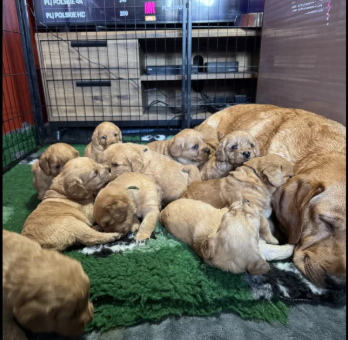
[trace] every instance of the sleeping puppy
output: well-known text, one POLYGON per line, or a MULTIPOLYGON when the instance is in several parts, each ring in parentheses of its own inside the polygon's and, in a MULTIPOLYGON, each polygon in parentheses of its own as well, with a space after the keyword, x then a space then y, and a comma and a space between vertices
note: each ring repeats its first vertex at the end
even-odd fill
POLYGON ((170 140, 162 141, 158 141, 152 142, 147 145, 150 149, 155 151, 168 157, 184 165, 192 164, 193 165, 198 166, 202 164, 207 161, 210 154, 210 149, 206 143, 204 142, 203 137, 200 133, 192 129, 185 129, 181 131, 170 140))
POLYGON ((197 167, 193 165, 182 165, 174 161, 167 157, 149 149, 148 146, 144 146, 131 143, 124 144, 114 144, 104 151, 102 162, 111 168, 111 179, 114 179, 126 172, 139 172, 147 176, 155 182, 164 206, 174 200, 180 198, 190 184, 195 181, 201 181, 200 173, 197 167))
POLYGON ((114 124, 110 122, 103 122, 96 127, 93 133, 92 137, 92 141, 87 146, 84 153, 84 157, 88 157, 99 163, 101 159, 101 155, 106 148, 113 144, 122 142, 122 134, 120 129, 114 124))
POLYGON ((201 124, 201 125, 194 127, 194 130, 200 132, 203 137, 203 139, 207 145, 211 148, 211 150, 215 151, 219 143, 219 140, 217 130, 210 126, 211 125, 205 124, 206 125, 201 124))
POLYGON ((34 175, 33 184, 38 193, 38 199, 42 200, 52 183, 53 178, 57 176, 61 171, 66 163, 70 160, 79 157, 78 151, 71 146, 67 144, 63 143, 56 143, 47 148, 45 152, 40 156, 39 160, 33 163, 31 170, 34 175))
MULTIPOLYGON (((272 210, 271 206, 272 194, 289 179, 294 175, 293 166, 284 158, 278 155, 269 154, 265 156, 252 159, 242 165, 232 172, 226 177, 219 179, 215 179, 202 182, 193 183, 182 197, 199 200, 210 204, 219 209, 230 206, 233 202, 242 200, 244 198, 258 206, 261 213, 261 229, 270 229, 268 219, 270 217, 272 210)), ((270 243, 278 244, 278 241, 269 233, 268 237, 263 238, 270 243)))
POLYGON ((90 283, 88 278, 79 262, 55 251, 42 249, 37 243, 25 237, 15 233, 3 230, 3 339, 10 340, 27 340, 25 334, 14 321, 14 317, 25 328, 33 332, 44 333, 56 333, 66 336, 75 336, 82 335, 86 325, 93 319, 93 305, 89 300, 90 283))
MULTIPOLYGON (((259 248, 260 212, 258 206, 251 203, 247 200, 238 201, 234 202, 230 208, 217 209, 206 203, 188 199, 181 199, 171 203, 161 212, 160 220, 169 232, 182 241, 190 245, 196 253, 208 263, 225 271, 229 271, 236 274, 247 271, 252 275, 259 275, 265 273, 269 270, 269 266, 259 248)), ((284 259, 291 256, 293 251, 293 246, 276 246, 263 244, 263 250, 270 261, 276 258, 280 259, 284 259), (273 253, 266 247, 272 247, 273 253), (278 248, 278 251, 273 248, 278 248)))
POLYGON ((260 153, 255 140, 249 133, 237 130, 227 135, 222 139, 217 148, 215 154, 210 157, 209 160, 200 167, 201 176, 203 181, 220 178, 227 176, 230 171, 235 170, 235 168, 241 165, 245 162, 255 157, 259 157, 260 153))
POLYGON ((134 232, 138 230, 136 237, 137 240, 144 240, 150 237, 156 226, 160 211, 161 203, 161 199, 158 193, 156 185, 150 178, 138 172, 132 173, 124 173, 111 182, 103 189, 99 193, 96 198, 94 206, 93 215, 95 220, 103 231, 108 232, 117 232, 124 235, 130 232, 134 232), (139 222, 138 218, 143 218, 142 224, 139 222))
POLYGON ((101 188, 103 188, 110 180, 110 168, 95 162, 91 158, 81 157, 69 161, 65 166, 60 174, 53 181, 43 200, 34 211, 30 214, 25 223, 22 230, 22 234, 37 242, 44 248, 49 248, 62 251, 75 244, 81 244, 90 246, 112 242, 120 238, 120 234, 116 233, 101 233, 92 229, 94 223, 93 216, 93 205, 95 197, 101 188))

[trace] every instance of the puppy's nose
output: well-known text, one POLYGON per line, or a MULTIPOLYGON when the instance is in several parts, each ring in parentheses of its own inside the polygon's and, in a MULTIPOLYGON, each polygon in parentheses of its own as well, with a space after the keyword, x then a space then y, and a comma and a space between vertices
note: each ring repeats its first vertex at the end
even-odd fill
POLYGON ((250 152, 249 151, 245 151, 241 154, 243 154, 244 158, 249 158, 250 156, 250 152))
POLYGON ((205 151, 209 156, 210 153, 210 149, 208 148, 206 148, 205 151))
POLYGON ((111 168, 109 167, 107 168, 109 173, 111 173, 111 168))

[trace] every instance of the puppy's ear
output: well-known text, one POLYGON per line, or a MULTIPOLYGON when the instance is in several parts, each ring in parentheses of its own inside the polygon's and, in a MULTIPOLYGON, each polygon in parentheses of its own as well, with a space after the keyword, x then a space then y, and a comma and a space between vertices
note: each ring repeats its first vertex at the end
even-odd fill
POLYGON ((136 149, 132 149, 131 157, 128 158, 128 161, 132 172, 140 172, 143 167, 144 164, 143 159, 143 151, 140 151, 136 149))
POLYGON ((119 142, 122 142, 123 140, 123 138, 122 133, 120 129, 118 129, 119 137, 119 142))
POLYGON ((250 275, 260 275, 265 273, 269 271, 270 267, 268 263, 263 259, 259 253, 256 253, 255 255, 248 265, 246 269, 250 275))
POLYGON ((48 162, 48 157, 44 155, 41 155, 40 159, 39 160, 39 165, 40 167, 46 175, 50 175, 51 174, 51 170, 48 162))
POLYGON ((225 162, 227 161, 225 149, 227 141, 227 140, 220 142, 216 149, 215 156, 217 160, 221 162, 225 162))
POLYGON ((173 158, 177 158, 180 157, 182 149, 184 148, 185 144, 184 140, 181 138, 173 137, 169 144, 169 153, 173 158))
POLYGON ((305 208, 311 199, 324 191, 324 186, 318 182, 314 183, 308 182, 304 176, 295 176, 278 189, 274 194, 272 199, 273 207, 277 218, 281 224, 282 229, 288 237, 288 244, 297 244, 299 241, 302 233, 304 213, 305 208))
POLYGON ((73 179, 65 182, 64 185, 64 189, 67 196, 75 200, 79 200, 86 199, 90 197, 90 195, 79 178, 75 178, 73 179))
POLYGON ((267 177, 268 180, 273 186, 278 188, 279 187, 283 184, 283 179, 282 166, 280 165, 275 164, 272 164, 268 165, 261 171, 263 175, 267 177))
POLYGON ((206 239, 201 243, 200 250, 202 255, 204 259, 209 260, 210 260, 214 257, 215 251, 215 243, 213 239, 211 238, 207 239, 206 239))
POLYGON ((99 136, 98 129, 95 129, 92 135, 91 139, 93 146, 98 147, 99 147, 99 136))
POLYGON ((45 308, 39 303, 35 300, 30 300, 25 302, 25 303, 15 307, 13 311, 14 314, 20 324, 34 332, 40 332, 42 329, 42 323, 45 323, 49 317, 54 318, 54 311, 49 307, 45 308))

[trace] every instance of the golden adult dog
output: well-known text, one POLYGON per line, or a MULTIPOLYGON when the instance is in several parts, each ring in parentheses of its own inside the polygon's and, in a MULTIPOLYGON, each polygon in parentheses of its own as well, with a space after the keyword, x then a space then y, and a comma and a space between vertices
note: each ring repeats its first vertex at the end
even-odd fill
POLYGON ((103 122, 96 127, 94 131, 91 139, 93 140, 89 143, 85 149, 84 157, 88 157, 92 159, 97 162, 100 162, 103 151, 108 147, 113 144, 122 142, 122 133, 120 129, 114 124, 110 122, 103 122))
POLYGON ((89 158, 81 157, 69 161, 62 170, 61 174, 54 178, 52 185, 45 195, 44 199, 33 212, 29 215, 22 229, 22 234, 37 242, 44 248, 49 248, 62 251, 75 244, 82 244, 89 246, 112 242, 120 238, 120 234, 116 233, 101 233, 92 229, 94 223, 93 216, 93 204, 95 197, 101 188, 105 186, 110 180, 110 168, 97 163, 89 158))
POLYGON ((249 132, 257 141, 262 155, 269 153, 276 153, 288 159, 294 166, 295 176, 278 191, 274 198, 274 208, 277 216, 281 223, 281 227, 288 237, 290 243, 297 244, 295 250, 294 263, 311 281, 320 286, 330 286, 339 288, 345 285, 346 277, 346 127, 336 122, 304 110, 283 108, 270 105, 237 105, 214 114, 203 123, 215 128, 219 134, 224 135, 233 131, 242 129, 249 132))
POLYGON ((39 160, 33 163, 31 170, 34 176, 33 182, 34 186, 38 193, 38 199, 41 200, 43 199, 47 190, 48 190, 52 183, 53 178, 57 176, 62 170, 65 164, 70 160, 79 157, 78 151, 71 146, 67 144, 63 143, 56 143, 47 148, 45 152, 40 156, 39 160))
POLYGON ((136 240, 144 240, 150 237, 155 228, 159 217, 161 204, 161 198, 157 190, 156 184, 148 177, 138 172, 124 173, 111 182, 103 189, 98 194, 95 201, 93 213, 95 220, 103 231, 108 232, 116 232, 126 235, 129 231, 133 232, 137 231, 136 240), (138 218, 143 218, 142 224, 139 222, 138 218))
POLYGON ((88 278, 79 262, 55 251, 42 249, 36 242, 18 234, 3 230, 3 339, 10 340, 27 340, 26 336, 14 321, 14 316, 23 327, 33 332, 46 333, 58 333, 65 336, 74 336, 81 335, 85 329, 85 325, 93 319, 93 306, 89 299, 89 292, 90 284, 88 278))
POLYGON ((170 140, 162 141, 157 141, 146 144, 149 148, 174 160, 184 165, 192 164, 198 166, 202 164, 207 161, 210 153, 210 149, 206 143, 204 142, 203 137, 200 133, 192 129, 185 129, 181 131, 170 140))
POLYGON ((219 179, 215 179, 202 182, 196 182, 191 185, 182 197, 199 200, 210 204, 219 209, 230 206, 234 202, 246 199, 255 204, 259 207, 261 214, 261 223, 260 230, 263 234, 263 237, 267 242, 277 244, 278 242, 271 234, 268 220, 272 211, 271 204, 272 194, 291 177, 293 176, 293 167, 287 160, 280 156, 270 154, 265 156, 252 159, 245 163, 234 171, 230 172, 229 176, 219 179))
POLYGON ((221 178, 227 176, 229 172, 234 170, 246 161, 255 157, 259 157, 259 152, 256 141, 249 133, 242 131, 234 131, 234 132, 227 134, 221 141, 216 149, 215 154, 210 157, 209 160, 199 167, 201 175, 203 181, 213 179, 221 178))
POLYGON ((160 218, 161 222, 169 232, 182 241, 190 245, 206 262, 223 270, 238 274, 247 271, 253 275, 259 275, 269 271, 269 264, 264 260, 284 259, 290 257, 293 251, 293 245, 278 246, 263 244, 259 247, 260 213, 258 206, 246 200, 238 201, 234 202, 230 208, 217 209, 206 203, 188 199, 181 199, 169 204, 161 213, 160 218), (260 252, 260 248, 264 253, 260 252))
POLYGON ((193 165, 183 165, 174 161, 167 157, 148 148, 148 146, 144 146, 131 143, 115 144, 104 151, 102 162, 111 167, 111 178, 114 179, 126 172, 139 172, 151 178, 155 183, 162 199, 162 204, 166 204, 181 197, 184 192, 193 181, 201 181, 200 173, 197 167, 193 165))

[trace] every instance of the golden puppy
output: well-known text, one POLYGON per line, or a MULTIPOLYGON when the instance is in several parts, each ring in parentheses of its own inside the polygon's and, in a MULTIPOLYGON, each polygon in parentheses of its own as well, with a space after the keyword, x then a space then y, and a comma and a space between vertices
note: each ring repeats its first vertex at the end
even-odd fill
POLYGON ((213 150, 215 151, 219 143, 219 140, 217 132, 214 128, 208 125, 201 125, 194 127, 194 130, 200 132, 203 137, 203 139, 207 145, 211 148, 211 152, 213 150))
POLYGON ((172 201, 181 197, 181 196, 190 184, 195 181, 201 181, 200 173, 197 167, 193 165, 182 165, 161 154, 149 149, 148 146, 144 146, 130 143, 124 144, 115 144, 106 149, 103 155, 102 161, 111 168, 111 178, 114 179, 126 172, 139 172, 151 178, 155 183, 162 199, 162 204, 167 204, 172 201))
POLYGON ((93 204, 95 197, 101 188, 105 186, 110 180, 110 168, 99 164, 89 158, 81 157, 69 161, 62 170, 61 174, 54 178, 52 185, 45 195, 44 199, 33 212, 29 215, 22 229, 22 234, 39 243, 42 247, 64 251, 67 247, 77 244, 82 244, 88 246, 112 242, 120 238, 120 234, 116 233, 101 233, 92 229, 94 223, 93 216, 93 204))
MULTIPOLYGON (((180 199, 171 203, 161 212, 160 220, 169 232, 182 241, 190 245, 206 262, 223 270, 238 274, 247 271, 252 275, 257 275, 265 273, 269 270, 269 265, 265 260, 265 256, 260 252, 259 241, 259 231, 262 237, 262 231, 260 228, 260 212, 258 206, 246 200, 238 201, 234 202, 230 208, 217 209, 206 203, 188 199, 180 199)), ((293 250, 293 246, 281 246, 267 245, 263 243, 261 248, 270 261, 276 259, 284 259, 290 257, 293 250)))
MULTIPOLYGON (((291 177, 293 176, 293 167, 287 160, 280 156, 270 154, 265 156, 252 159, 245 163, 234 171, 230 172, 229 176, 219 179, 215 179, 202 182, 193 183, 182 197, 199 200, 210 204, 219 209, 230 206, 233 202, 242 200, 244 198, 257 205, 261 212, 261 229, 270 229, 268 219, 270 217, 272 210, 271 204, 272 194, 291 177)), ((276 244, 279 242, 270 234, 264 238, 267 242, 276 244)))
POLYGON ((66 163, 70 160, 79 157, 78 151, 71 146, 67 144, 63 143, 56 143, 47 148, 45 152, 40 156, 39 160, 32 164, 31 170, 34 175, 33 184, 38 193, 38 199, 42 200, 52 183, 53 178, 57 176, 61 171, 66 163))
POLYGON ((210 153, 210 149, 206 143, 204 142, 203 137, 200 133, 192 129, 185 129, 181 131, 170 140, 162 141, 157 141, 149 143, 147 146, 151 149, 161 154, 165 155, 174 160, 184 165, 192 164, 198 166, 202 164, 207 161, 210 153))
POLYGON ((235 170, 235 168, 241 165, 246 161, 255 157, 259 157, 260 154, 257 145, 256 141, 249 133, 242 131, 234 131, 223 138, 219 144, 214 155, 209 158, 209 160, 200 167, 201 176, 203 181, 213 179, 221 178, 227 176, 230 171, 235 170))
POLYGON ((100 162, 103 151, 108 147, 113 144, 122 142, 122 134, 120 129, 114 124, 110 122, 103 122, 96 127, 93 133, 92 137, 92 141, 87 146, 84 153, 84 157, 88 157, 92 159, 97 162, 100 162))
POLYGON ((103 189, 98 194, 95 201, 93 214, 95 220, 103 231, 108 232, 117 232, 124 235, 131 231, 132 232, 138 231, 136 239, 140 241, 149 238, 154 230, 159 216, 161 204, 161 199, 157 190, 156 184, 148 177, 138 172, 132 173, 124 173, 111 182, 103 189), (139 222, 138 218, 143 218, 142 224, 139 222))
POLYGON ((202 125, 208 125, 216 130, 219 138, 233 131, 242 129, 248 132, 257 139, 261 156, 269 153, 278 154, 286 158, 294 165, 295 175, 286 185, 279 190, 279 195, 276 199, 275 211, 282 225, 280 226, 289 238, 289 242, 297 244, 295 250, 294 263, 311 281, 320 286, 335 286, 339 289, 346 281, 346 127, 339 123, 308 111, 298 109, 284 108, 271 105, 253 105, 237 105, 211 115, 202 125), (292 219, 292 211, 297 211, 296 217, 292 219), (283 202, 294 202, 291 206, 286 203, 283 209, 283 202), (303 194, 307 191, 309 195, 303 194))
POLYGON ((14 321, 14 317, 25 328, 33 332, 46 333, 56 333, 66 336, 75 336, 82 335, 86 325, 93 319, 93 306, 89 299, 90 282, 80 263, 55 251, 42 249, 36 242, 18 234, 3 230, 3 339, 10 340, 27 340, 26 336, 14 321))

